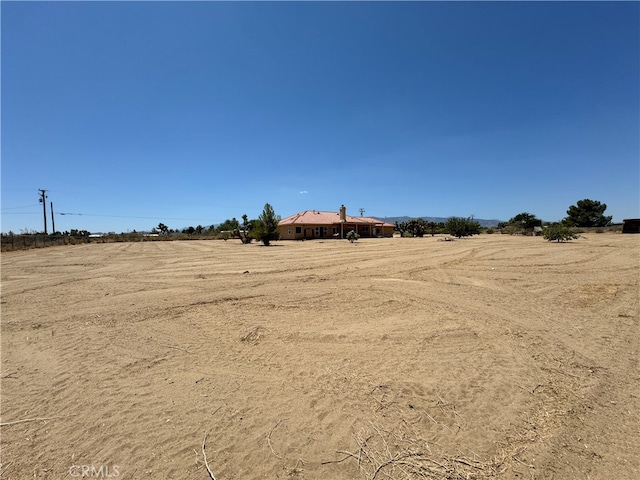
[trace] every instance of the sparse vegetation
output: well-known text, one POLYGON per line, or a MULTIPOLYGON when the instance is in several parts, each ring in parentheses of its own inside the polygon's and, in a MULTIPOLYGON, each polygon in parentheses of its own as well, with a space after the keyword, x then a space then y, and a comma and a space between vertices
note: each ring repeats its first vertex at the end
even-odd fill
POLYGON ((509 234, 532 234, 535 227, 541 227, 543 222, 534 215, 527 212, 523 212, 511 218, 504 227, 509 234))
POLYGON ((399 224, 396 221, 396 230, 400 232, 401 236, 406 237, 423 237, 429 228, 429 224, 424 219, 420 218, 416 218, 399 224))
POLYGON ((225 220, 224 222, 218 225, 215 229, 215 233, 219 235, 224 232, 230 233, 239 229, 239 224, 238 220, 234 217, 235 218, 225 220))
POLYGON ((543 232, 543 236, 546 240, 550 241, 563 242, 576 239, 580 236, 568 227, 559 223, 555 223, 545 228, 543 232))
MULTIPOLYGON (((231 238, 237 238, 244 244, 251 243, 254 239, 262 241, 266 245, 279 238, 278 224, 280 220, 268 202, 259 218, 250 220, 246 214, 242 216, 242 224, 235 218, 228 219, 220 224, 206 227, 202 225, 192 226, 181 229, 171 229, 161 222, 150 230, 92 235, 87 230, 73 229, 61 233, 57 232, 47 235, 38 231, 21 230, 21 236, 11 232, 2 235, 2 251, 64 244, 149 241, 218 239, 226 241, 231 238)), ((402 237, 422 237, 426 235, 447 234, 459 238, 475 235, 483 232, 491 235, 496 232, 505 234, 539 234, 543 222, 531 213, 523 212, 504 222, 499 222, 496 227, 484 228, 471 217, 450 217, 446 223, 427 221, 423 218, 416 218, 400 223, 396 222, 395 229, 402 237)), ((568 216, 559 224, 553 224, 545 229, 543 233, 546 240, 562 242, 576 239, 576 235, 586 231, 598 233, 621 231, 621 226, 611 224, 612 216, 605 216, 606 204, 588 199, 582 199, 567 209, 568 216), (560 225, 567 227, 561 230, 560 225)), ((344 236, 354 242, 359 236, 354 237, 344 236)))

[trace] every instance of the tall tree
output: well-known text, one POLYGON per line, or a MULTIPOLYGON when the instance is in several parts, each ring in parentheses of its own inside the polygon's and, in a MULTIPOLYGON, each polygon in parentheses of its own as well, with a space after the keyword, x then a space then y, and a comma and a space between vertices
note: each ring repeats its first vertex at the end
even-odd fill
POLYGON ((541 226, 542 223, 541 220, 537 219, 536 216, 527 212, 523 212, 515 216, 508 221, 509 224, 519 225, 526 229, 530 229, 536 226, 541 226))
POLYGON ((279 239, 278 225, 280 221, 280 216, 276 215, 272 207, 269 203, 266 203, 262 212, 253 228, 253 236, 264 243, 264 245, 269 245, 271 241, 279 239))
POLYGON ((168 228, 165 224, 161 223, 159 223, 157 229, 161 234, 165 235, 169 233, 169 229, 168 228))
POLYGON ((399 224, 396 221, 396 229, 400 232, 402 236, 423 237, 427 230, 429 225, 424 219, 420 218, 415 218, 399 224))
POLYGON ((588 199, 584 199, 577 202, 577 205, 571 205, 567 211, 567 216, 562 222, 569 226, 584 227, 603 227, 608 225, 612 221, 612 216, 605 216, 604 212, 607 208, 606 204, 596 201, 588 199))
POLYGON ((429 221, 431 222, 427 222, 427 226, 429 233, 430 231, 431 236, 434 236, 438 227, 438 225, 433 221, 429 221))
POLYGON ((243 244, 247 244, 251 243, 253 237, 248 234, 253 229, 253 224, 249 222, 247 214, 242 215, 243 222, 242 229, 239 229, 235 232, 240 239, 243 244))
POLYGON ((543 225, 541 220, 540 220, 534 215, 527 212, 523 212, 513 217, 507 222, 507 226, 508 226, 511 233, 522 232, 529 232, 533 231, 534 227, 543 225))
POLYGON ((457 217, 450 217, 445 224, 445 230, 451 235, 460 238, 466 236, 471 236, 480 233, 480 224, 471 217, 467 218, 457 217))
POLYGON ((229 232, 233 232, 239 228, 239 224, 238 220, 234 217, 235 218, 225 220, 224 222, 219 225, 218 225, 216 229, 218 233, 225 231, 229 232))

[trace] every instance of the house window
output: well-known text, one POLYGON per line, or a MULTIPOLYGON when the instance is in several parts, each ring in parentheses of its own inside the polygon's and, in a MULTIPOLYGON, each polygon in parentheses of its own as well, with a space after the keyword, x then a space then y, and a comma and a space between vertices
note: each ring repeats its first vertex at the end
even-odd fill
POLYGON ((291 229, 289 226, 288 231, 288 235, 291 235, 291 229))
POLYGON ((362 232, 368 232, 369 230, 369 226, 362 226, 362 232))
POLYGON ((339 228, 337 227, 333 227, 332 233, 334 234, 332 235, 335 235, 339 233, 339 228))
POLYGON ((301 234, 302 232, 302 227, 296 227, 295 233, 297 234, 301 234))

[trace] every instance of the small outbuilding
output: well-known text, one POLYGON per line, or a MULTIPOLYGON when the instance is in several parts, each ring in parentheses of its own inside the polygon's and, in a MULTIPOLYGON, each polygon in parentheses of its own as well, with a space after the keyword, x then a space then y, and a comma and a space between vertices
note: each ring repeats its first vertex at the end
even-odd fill
POLYGON ((622 233, 640 233, 640 219, 624 219, 623 222, 622 233))

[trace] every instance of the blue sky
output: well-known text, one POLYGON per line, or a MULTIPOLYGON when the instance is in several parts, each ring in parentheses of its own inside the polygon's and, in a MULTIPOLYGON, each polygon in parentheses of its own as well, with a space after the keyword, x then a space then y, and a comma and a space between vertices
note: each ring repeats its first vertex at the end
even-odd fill
POLYGON ((506 220, 525 210, 548 222, 563 219, 569 206, 586 197, 606 203, 614 221, 640 216, 640 39, 639 2, 276 2, 44 2, 1 2, 2 91, 1 231, 43 230, 38 188, 48 190, 47 209, 53 201, 57 230, 115 231, 148 230, 162 222, 173 228, 215 224, 232 217, 257 217, 267 201, 283 217, 305 209, 337 211, 342 203, 353 216, 363 207, 367 216, 469 216, 506 220))

